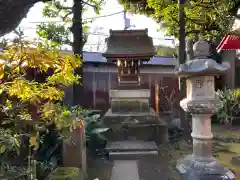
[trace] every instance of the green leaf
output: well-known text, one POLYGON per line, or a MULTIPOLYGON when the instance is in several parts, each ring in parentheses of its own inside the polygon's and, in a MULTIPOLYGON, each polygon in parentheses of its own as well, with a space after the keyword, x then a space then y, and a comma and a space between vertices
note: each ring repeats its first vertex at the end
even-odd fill
POLYGON ((5 91, 4 90, 2 87, 0 90, 0 94, 1 94, 5 91))
POLYGON ((1 145, 0 150, 1 155, 2 154, 6 151, 6 147, 3 143, 3 145, 1 145))
POLYGON ((95 114, 91 117, 92 119, 92 121, 98 121, 100 117, 100 114, 95 114))
POLYGON ((70 114, 70 111, 66 110, 64 111, 63 111, 62 115, 66 117, 70 116, 71 112, 70 114))
POLYGON ((96 134, 100 134, 109 130, 109 128, 98 128, 94 129, 90 132, 96 134))
POLYGON ((3 125, 8 124, 13 122, 13 120, 4 120, 4 122, 3 120, 1 124, 3 125))
MULTIPOLYGON (((186 35, 191 38, 193 38, 199 35, 206 39, 216 39, 220 36, 224 35, 230 31, 232 22, 233 16, 236 16, 236 12, 228 11, 231 9, 237 10, 239 6, 238 1, 216 1, 213 3, 212 1, 190 0, 184 4, 185 15, 186 13, 186 25, 185 23, 186 30, 186 35)), ((152 17, 158 23, 164 22, 164 25, 161 25, 161 27, 166 33, 166 35, 173 36, 178 39, 179 35, 179 19, 178 15, 179 9, 178 1, 168 0, 120 0, 120 4, 124 5, 124 10, 138 14, 143 14, 152 17)))

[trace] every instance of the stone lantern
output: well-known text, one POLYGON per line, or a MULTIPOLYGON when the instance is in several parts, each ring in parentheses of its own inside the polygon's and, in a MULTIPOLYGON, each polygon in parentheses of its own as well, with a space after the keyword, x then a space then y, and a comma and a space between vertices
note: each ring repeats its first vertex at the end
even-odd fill
POLYGON ((189 61, 176 67, 176 74, 181 77, 187 77, 187 97, 180 102, 180 106, 187 112, 192 113, 192 131, 191 135, 193 139, 193 153, 182 160, 179 160, 177 164, 177 170, 183 175, 184 179, 191 180, 220 180, 222 179, 227 180, 231 180, 235 178, 234 174, 230 171, 221 166, 212 155, 212 140, 213 136, 211 130, 211 117, 214 113, 220 106, 220 101, 216 97, 215 89, 214 84, 214 77, 225 72, 229 68, 229 64, 219 64, 212 59, 208 58, 210 49, 210 45, 205 41, 199 41, 194 44, 193 50, 195 59, 189 61))

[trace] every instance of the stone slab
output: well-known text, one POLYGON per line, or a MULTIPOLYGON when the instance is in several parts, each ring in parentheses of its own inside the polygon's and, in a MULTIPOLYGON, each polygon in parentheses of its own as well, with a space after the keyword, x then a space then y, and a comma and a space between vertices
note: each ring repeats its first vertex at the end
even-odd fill
POLYGON ((106 112, 102 119, 102 121, 104 121, 106 125, 123 123, 126 124, 147 124, 157 124, 166 125, 166 123, 164 119, 160 118, 152 108, 151 107, 149 112, 141 112, 123 113, 115 113, 110 109, 106 112))
POLYGON ((110 152, 136 152, 136 151, 140 152, 145 151, 143 152, 150 151, 157 151, 158 149, 156 143, 152 141, 121 141, 117 141, 115 142, 111 142, 107 145, 106 150, 110 152))
POLYGON ((157 158, 158 154, 158 151, 136 151, 132 152, 110 152, 109 155, 109 159, 112 160, 137 160, 144 159, 148 158, 153 157, 157 158))
POLYGON ((108 143, 106 149, 109 153, 109 159, 112 160, 136 160, 153 156, 158 156, 158 149, 156 143, 152 141, 147 142, 145 141, 140 141, 134 140, 136 141, 122 141, 112 142, 108 143))
POLYGON ((137 180, 141 179, 139 177, 137 161, 117 160, 118 161, 114 161, 114 165, 112 171, 111 180, 137 180))
MULTIPOLYGON (((167 177, 169 173, 168 167, 168 163, 169 163, 167 160, 168 157, 163 157, 167 159, 163 159, 162 157, 151 156, 150 158, 149 156, 146 158, 141 158, 138 162, 138 166, 139 176, 141 180, 163 180, 172 179, 168 177, 167 177)), ((179 180, 181 179, 177 179, 175 180, 179 180)))
MULTIPOLYGON (((167 165, 169 162, 169 158, 166 151, 165 146, 161 146, 160 145, 161 150, 158 156, 153 156, 139 159, 136 161, 138 169, 139 179, 142 180, 166 180, 171 179, 172 175, 169 178, 169 172, 170 172, 167 165)), ((113 173, 113 167, 116 161, 114 160, 109 160, 102 158, 93 158, 94 163, 88 163, 88 167, 90 170, 92 179, 97 178, 99 178, 99 180, 110 180, 113 173)), ((180 180, 181 179, 179 175, 174 173, 174 177, 176 180, 180 180)), ((125 170, 124 173, 125 173, 132 169, 129 166, 129 169, 125 170)), ((126 180, 124 179, 119 179, 122 180, 126 180)), ((126 161, 130 162, 129 160, 126 161)), ((170 164, 173 165, 173 163, 170 164)))
POLYGON ((134 89, 130 90, 110 90, 109 95, 110 98, 138 98, 142 97, 143 98, 150 98, 150 90, 148 89, 134 89))

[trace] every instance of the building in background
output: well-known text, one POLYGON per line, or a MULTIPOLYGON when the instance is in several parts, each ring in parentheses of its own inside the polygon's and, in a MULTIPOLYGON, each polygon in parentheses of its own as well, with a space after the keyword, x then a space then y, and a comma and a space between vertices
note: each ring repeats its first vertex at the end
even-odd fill
MULTIPOLYGON (((234 24, 233 24, 231 33, 225 36, 220 43, 217 48, 218 52, 221 52, 222 57, 222 61, 224 61, 229 62, 231 67, 223 77, 224 81, 224 83, 228 89, 229 88, 233 89, 236 88, 240 88, 240 61, 238 57, 237 56, 237 51, 239 51, 240 49, 240 21, 239 19, 235 19, 234 24)), ((238 13, 239 15, 240 11, 240 9, 238 13)))

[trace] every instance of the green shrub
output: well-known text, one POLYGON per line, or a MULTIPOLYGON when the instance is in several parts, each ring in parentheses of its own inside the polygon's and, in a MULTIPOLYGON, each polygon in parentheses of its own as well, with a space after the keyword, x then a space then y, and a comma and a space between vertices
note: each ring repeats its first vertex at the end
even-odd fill
MULTIPOLYGON (((64 107, 58 102, 62 101, 64 94, 62 87, 71 85, 79 82, 79 76, 74 74, 74 69, 80 66, 81 62, 79 58, 71 55, 62 55, 58 49, 47 46, 40 42, 33 43, 31 42, 19 41, 8 45, 0 55, 0 59, 4 61, 0 65, 0 77, 1 81, 0 86, 0 153, 1 160, 0 165, 0 170, 4 177, 3 179, 10 179, 6 175, 16 173, 21 175, 25 173, 28 177, 32 176, 36 180, 36 169, 39 167, 43 173, 48 168, 41 162, 37 165, 30 162, 42 161, 52 161, 54 156, 60 153, 56 152, 57 146, 55 142, 50 142, 53 138, 48 138, 50 140, 41 142, 36 140, 43 137, 40 134, 43 129, 47 129, 49 124, 55 124, 57 130, 68 131, 75 125, 76 121, 65 117, 63 113, 64 107), (25 167, 18 170, 20 165, 25 167), (41 78, 35 75, 39 74, 41 78)), ((23 179, 28 179, 25 175, 23 179)), ((49 136, 54 133, 48 133, 49 136)), ((48 164, 53 162, 47 162, 48 164)))
POLYGON ((77 117, 77 120, 80 120, 79 119, 84 121, 84 125, 86 138, 86 145, 88 152, 92 153, 92 155, 101 155, 102 152, 100 151, 104 149, 107 142, 107 140, 105 136, 103 134, 109 130, 102 122, 100 116, 100 111, 96 110, 86 110, 76 106, 77 107, 72 107, 69 114, 72 116, 77 117))
POLYGON ((212 118, 214 122, 223 123, 231 123, 234 118, 235 117, 239 115, 240 111, 239 107, 240 99, 240 89, 233 90, 227 89, 223 91, 217 91, 217 96, 220 100, 221 104, 221 108, 219 108, 212 118))
POLYGON ((83 180, 83 175, 82 175, 80 170, 79 168, 71 167, 59 167, 57 168, 52 172, 48 178, 48 180, 83 180))

